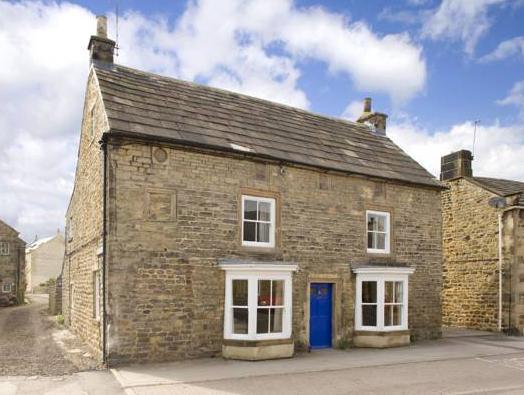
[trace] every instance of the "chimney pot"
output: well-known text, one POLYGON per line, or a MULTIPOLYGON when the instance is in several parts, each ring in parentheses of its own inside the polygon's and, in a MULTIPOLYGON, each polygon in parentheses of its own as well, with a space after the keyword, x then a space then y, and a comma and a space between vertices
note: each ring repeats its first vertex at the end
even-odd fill
POLYGON ((364 107, 363 112, 366 113, 371 113, 372 107, 372 98, 369 97, 364 99, 364 107))
POLYGON ((471 151, 465 150, 461 150, 442 157, 441 160, 441 172, 440 177, 441 181, 450 180, 463 177, 472 177, 472 163, 473 157, 471 151))
POLYGON ((364 123, 369 125, 373 128, 375 133, 381 135, 386 136, 386 127, 387 115, 383 113, 375 112, 372 111, 372 99, 368 97, 364 99, 364 105, 363 112, 357 120, 356 122, 360 123, 364 123))
POLYGON ((97 16, 97 26, 96 35, 92 36, 91 37, 89 42, 88 49, 90 52, 90 62, 97 61, 107 63, 113 63, 114 50, 116 45, 115 41, 112 40, 107 37, 107 17, 103 16, 97 16))
POLYGON ((98 16, 96 17, 97 23, 97 36, 103 38, 107 38, 107 17, 105 16, 98 16))

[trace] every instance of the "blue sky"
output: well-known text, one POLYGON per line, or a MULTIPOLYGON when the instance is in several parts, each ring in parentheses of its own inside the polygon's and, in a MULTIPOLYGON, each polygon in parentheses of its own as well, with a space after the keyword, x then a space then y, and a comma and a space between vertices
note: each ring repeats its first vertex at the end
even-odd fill
MULTIPOLYGON (((422 44, 428 72, 425 89, 414 99, 403 105, 401 109, 416 116, 422 126, 432 129, 444 128, 467 119, 493 120, 498 119, 502 122, 514 122, 518 116, 518 109, 494 104, 498 99, 504 98, 515 82, 524 78, 522 53, 499 62, 479 62, 479 58, 495 50, 500 42, 524 35, 524 2, 514 0, 487 7, 487 13, 490 24, 489 31, 478 40, 474 54, 464 54, 463 42, 451 40, 443 41, 419 38, 421 26, 416 20, 417 14, 426 11, 434 11, 440 5, 441 1, 391 1, 331 0, 327 1, 311 0, 294 1, 297 7, 323 7, 329 12, 343 15, 350 21, 365 21, 378 34, 391 34, 408 32, 416 43, 422 44), (399 21, 393 16, 404 13, 413 13, 411 21, 399 21)), ((327 65, 321 61, 304 61, 299 64, 303 74, 298 85, 306 92, 311 102, 312 111, 338 116, 342 113, 349 100, 360 100, 367 92, 356 89, 350 78, 344 75, 329 73, 327 65)), ((129 1, 119 0, 119 7, 122 14, 129 10, 136 10, 144 15, 165 17, 174 26, 188 5, 186 1, 129 1)), ((117 1, 99 0, 75 2, 100 15, 114 12, 117 1)), ((372 98, 382 110, 388 113, 394 111, 387 95, 374 93, 372 98)))
MULTIPOLYGON (((267 0, 131 1, 120 0, 120 55, 116 61, 124 65, 233 90, 303 108, 326 115, 355 119, 361 109, 361 98, 372 96, 375 110, 389 114, 387 134, 407 152, 438 177, 440 156, 458 149, 471 148, 473 136, 473 121, 480 120, 473 172, 478 175, 524 180, 524 57, 524 0, 430 0, 374 1, 267 0)), ((80 1, 33 1, 11 2, 0 0, 0 58, 4 60, 0 73, 0 101, 7 103, 0 115, 0 217, 20 230, 29 242, 36 235, 46 236, 61 227, 73 183, 84 90, 88 69, 87 41, 95 29, 95 14, 109 15, 109 35, 115 38, 114 0, 80 1)))

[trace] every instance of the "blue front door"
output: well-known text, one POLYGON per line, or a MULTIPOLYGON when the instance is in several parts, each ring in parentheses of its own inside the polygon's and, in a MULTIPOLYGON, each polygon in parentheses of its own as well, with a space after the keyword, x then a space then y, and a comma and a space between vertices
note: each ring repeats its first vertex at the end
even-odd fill
POLYGON ((326 283, 312 283, 310 286, 310 344, 311 348, 326 348, 331 347, 332 343, 332 284, 326 283))

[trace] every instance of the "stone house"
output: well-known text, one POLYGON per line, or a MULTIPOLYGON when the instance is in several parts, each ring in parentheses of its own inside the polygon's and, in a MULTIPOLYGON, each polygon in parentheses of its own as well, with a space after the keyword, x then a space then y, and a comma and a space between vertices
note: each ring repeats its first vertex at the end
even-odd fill
POLYGON ((25 256, 24 252, 26 243, 19 236, 19 232, 0 219, 0 307, 13 304, 19 304, 24 302, 24 295, 25 285, 24 272, 25 256))
POLYGON ((243 95, 139 71, 113 63, 114 41, 107 39, 104 17, 98 19, 97 36, 92 36, 89 44, 91 63, 87 84, 74 190, 67 213, 66 252, 63 273, 63 311, 67 324, 110 365, 139 361, 156 361, 220 355, 226 357, 252 360, 293 356, 294 351, 326 347, 383 347, 408 344, 410 340, 440 337, 441 331, 441 184, 386 136, 386 116, 372 111, 370 99, 359 122, 343 121, 243 95))
POLYGON ((443 325, 506 332, 513 334, 523 334, 524 326, 524 182, 473 176, 472 165, 473 158, 470 151, 462 150, 443 157, 442 162, 441 179, 448 188, 442 195, 443 233, 443 288, 442 295, 443 325))
POLYGON ((63 236, 59 231, 53 236, 36 240, 26 248, 26 260, 25 273, 27 285, 26 291, 32 293, 48 293, 47 287, 43 285, 49 280, 57 278, 61 272, 64 256, 65 241, 63 236))

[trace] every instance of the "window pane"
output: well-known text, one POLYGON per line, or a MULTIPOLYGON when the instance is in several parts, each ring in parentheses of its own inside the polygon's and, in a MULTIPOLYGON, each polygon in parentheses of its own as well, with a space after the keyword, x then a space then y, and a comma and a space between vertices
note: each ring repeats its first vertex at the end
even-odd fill
POLYGON ((377 225, 375 216, 371 214, 368 214, 368 230, 373 231, 373 230, 377 230, 377 225))
POLYGON ((244 227, 243 234, 243 240, 246 241, 256 241, 256 225, 258 225, 254 222, 244 222, 243 227, 244 227))
POLYGON ((270 332, 273 333, 279 333, 283 331, 282 327, 283 319, 283 308, 278 308, 276 309, 270 309, 271 318, 270 323, 270 332))
POLYGON ((233 306, 248 306, 248 280, 232 280, 233 288, 233 306))
POLYGON ((271 221, 271 204, 268 202, 259 202, 259 208, 258 206, 259 212, 258 211, 259 218, 257 218, 261 221, 271 221))
POLYGON ((386 224, 385 226, 386 220, 386 216, 384 215, 377 215, 376 218, 377 226, 377 230, 381 232, 385 232, 386 230, 386 224))
POLYGON ((270 304, 270 298, 271 280, 259 280, 258 283, 258 305, 261 306, 269 306, 270 304))
POLYGON ((375 248, 378 249, 385 249, 385 245, 386 235, 383 233, 376 233, 376 244, 375 248))
POLYGON ((384 302, 387 303, 393 303, 394 296, 393 298, 393 296, 394 282, 388 281, 385 282, 385 287, 384 302))
POLYGON ((372 232, 368 232, 368 248, 374 248, 373 237, 374 233, 372 232))
POLYGON ((244 200, 244 219, 257 220, 257 201, 251 200, 246 200, 248 199, 244 200))
POLYGON ((376 314, 377 310, 377 306, 375 305, 363 305, 362 308, 362 325, 365 326, 376 326, 377 320, 376 314))
POLYGON ((269 243, 270 239, 269 240, 270 232, 270 224, 268 223, 257 223, 258 230, 257 235, 257 241, 260 242, 265 242, 269 243))
POLYGON ((275 306, 283 306, 284 304, 284 280, 273 280, 272 283, 272 305, 275 306))
POLYGON ((395 326, 401 325, 401 306, 399 305, 395 305, 393 306, 392 307, 392 321, 395 326))
POLYGON ((261 308, 257 309, 257 334, 261 334, 270 332, 269 331, 269 315, 270 309, 264 308, 261 308))
POLYGON ((395 298, 394 302, 397 303, 403 303, 403 283, 398 281, 396 282, 395 283, 395 298))
POLYGON ((233 308, 233 333, 238 334, 248 334, 248 308, 233 308))
POLYGON ((363 281, 362 284, 362 303, 376 303, 377 301, 377 282, 375 281, 363 281))
POLYGON ((387 305, 385 306, 384 307, 384 326, 391 326, 393 321, 393 306, 391 305, 387 305))

